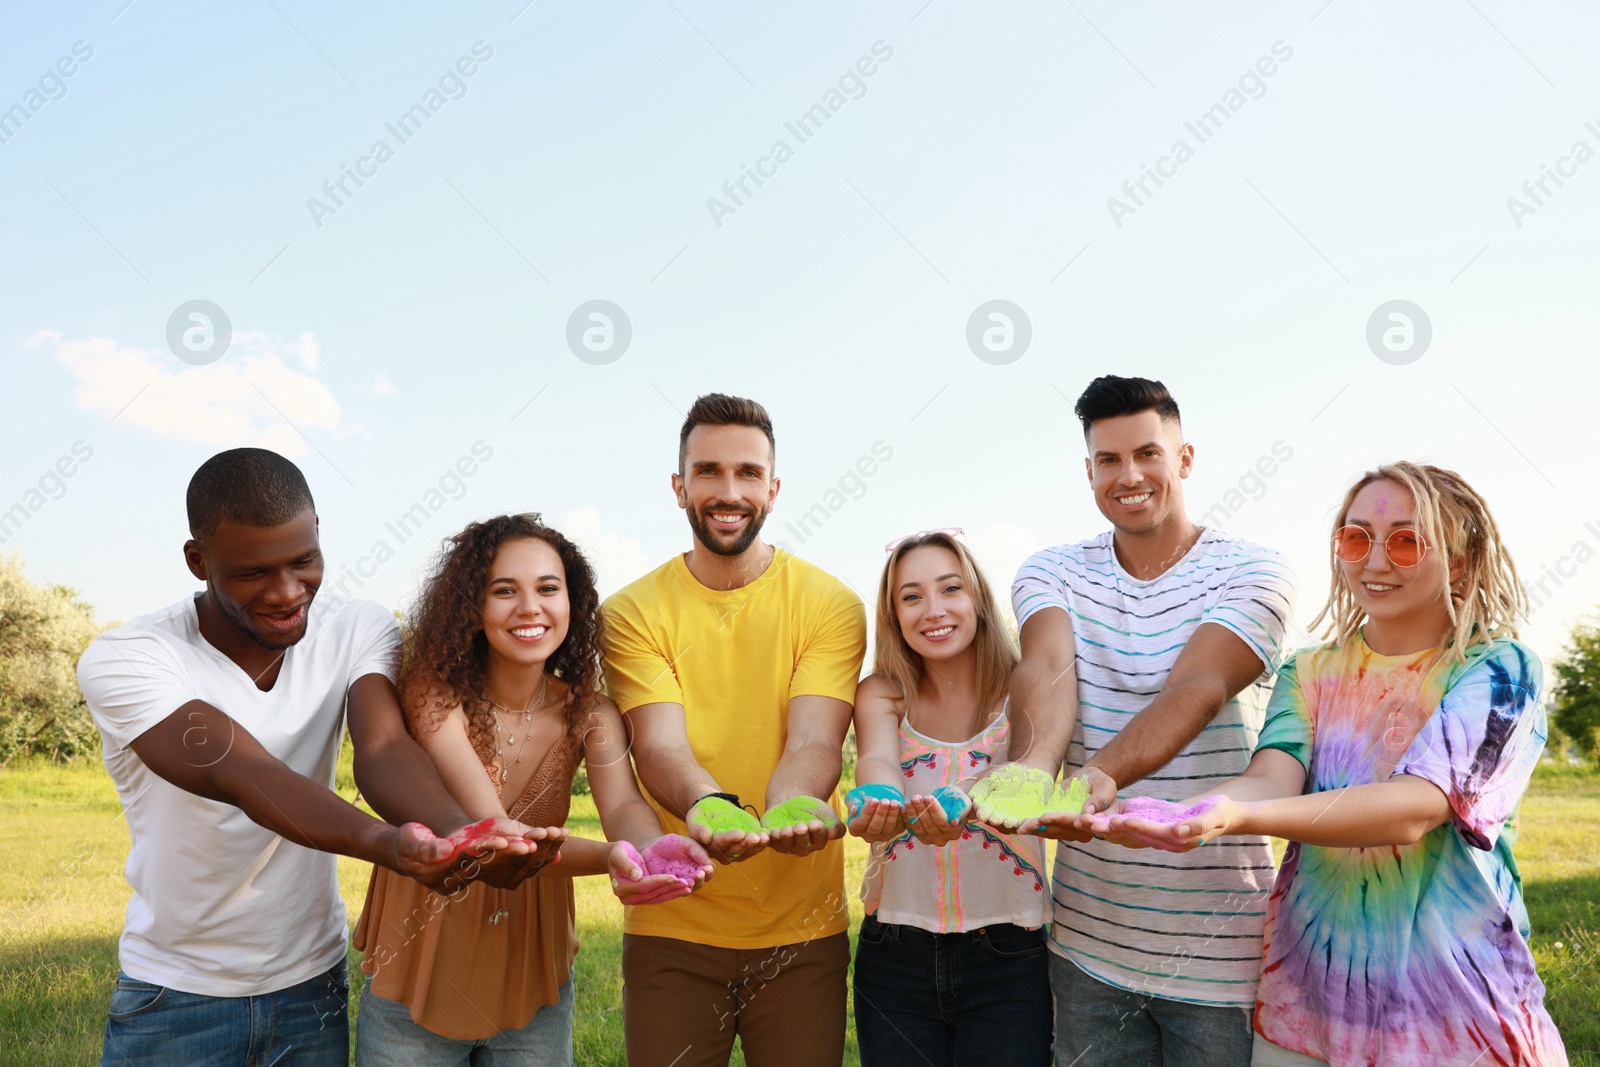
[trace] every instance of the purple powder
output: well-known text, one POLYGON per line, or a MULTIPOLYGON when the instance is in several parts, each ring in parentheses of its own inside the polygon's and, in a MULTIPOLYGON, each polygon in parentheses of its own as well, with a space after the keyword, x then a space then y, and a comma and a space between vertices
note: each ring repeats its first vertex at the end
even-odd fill
POLYGON ((631 842, 624 841, 620 842, 628 857, 646 876, 666 874, 672 876, 687 886, 692 886, 704 866, 695 844, 691 839, 678 835, 664 835, 649 845, 642 855, 631 842))
POLYGON ((1153 822, 1169 825, 1177 824, 1201 815, 1215 806, 1217 798, 1209 797, 1189 806, 1149 797, 1137 797, 1124 800, 1117 814, 1144 819, 1153 822))

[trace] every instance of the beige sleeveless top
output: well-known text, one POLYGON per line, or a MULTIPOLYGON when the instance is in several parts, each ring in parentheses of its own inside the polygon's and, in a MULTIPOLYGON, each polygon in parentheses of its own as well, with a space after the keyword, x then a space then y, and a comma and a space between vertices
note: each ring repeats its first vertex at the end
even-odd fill
MULTIPOLYGON (((510 892, 475 882, 449 896, 438 894, 410 878, 381 867, 374 867, 364 907, 353 934, 352 943, 365 954, 361 965, 375 994, 408 1006, 415 1022, 433 1032, 456 1041, 492 1038, 499 1030, 526 1027, 540 1007, 557 1003, 561 985, 568 979, 577 950, 573 883, 571 878, 535 876, 510 892)), ((580 745, 565 732, 545 756, 517 803, 507 806, 509 816, 530 826, 562 826, 568 816, 571 785, 581 757, 580 745)), ((503 789, 503 771, 498 759, 485 768, 497 790, 503 789)))

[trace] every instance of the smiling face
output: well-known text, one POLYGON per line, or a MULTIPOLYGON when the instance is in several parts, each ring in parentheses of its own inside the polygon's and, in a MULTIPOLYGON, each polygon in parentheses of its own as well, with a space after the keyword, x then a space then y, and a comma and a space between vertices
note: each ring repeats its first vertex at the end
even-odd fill
POLYGON ((978 612, 973 590, 962 574, 961 562, 956 553, 943 545, 932 544, 910 549, 896 562, 892 582, 896 616, 900 631, 908 647, 929 661, 949 659, 969 649, 976 635, 978 612))
POLYGON ((1183 442, 1179 424, 1150 411, 1095 420, 1088 429, 1086 469, 1099 511, 1120 531, 1127 534, 1142 534, 1157 530, 1175 515, 1183 516, 1182 479, 1189 477, 1193 461, 1193 447, 1183 442))
POLYGON ((224 520, 207 539, 203 549, 194 539, 184 544, 185 557, 192 574, 207 583, 207 597, 225 619, 253 643, 276 653, 292 646, 305 637, 309 608, 322 581, 324 566, 319 544, 317 517, 309 506, 285 524, 262 527, 224 520))
POLYGON ((570 620, 570 608, 565 569, 555 548, 538 539, 517 539, 504 542, 497 549, 479 605, 492 667, 497 659, 510 665, 525 666, 544 663, 567 637, 570 620))
POLYGON ((1343 525, 1360 526, 1374 539, 1366 559, 1354 563, 1335 558, 1342 578, 1361 610, 1375 623, 1388 624, 1437 620, 1441 628, 1448 625, 1448 564, 1442 547, 1431 542, 1419 527, 1415 500, 1407 488, 1386 478, 1370 482, 1357 492, 1343 519, 1343 525), (1392 532, 1400 529, 1415 531, 1426 546, 1419 563, 1413 567, 1398 567, 1389 559, 1385 541, 1392 532))
POLYGON ((720 556, 737 557, 753 546, 778 494, 779 480, 773 476, 773 453, 764 431, 750 426, 700 424, 691 431, 685 443, 683 469, 671 479, 680 507, 684 508, 698 545, 720 556))

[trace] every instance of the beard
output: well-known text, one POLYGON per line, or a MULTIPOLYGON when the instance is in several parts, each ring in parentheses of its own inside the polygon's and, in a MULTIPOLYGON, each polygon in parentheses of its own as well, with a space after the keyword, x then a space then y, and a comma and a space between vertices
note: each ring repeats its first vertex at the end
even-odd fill
POLYGON ((232 602, 217 595, 216 589, 210 588, 209 594, 223 616, 255 644, 269 651, 282 652, 296 644, 304 638, 309 620, 309 602, 306 609, 306 620, 298 634, 289 639, 272 640, 263 636, 252 626, 243 612, 232 602))
POLYGON ((753 545, 759 535, 767 515, 766 511, 752 511, 743 507, 729 509, 712 506, 697 512, 694 508, 687 511, 688 520, 699 543, 715 554, 725 557, 736 557, 741 555, 753 545), (727 535, 715 530, 705 516, 705 512, 714 510, 733 511, 749 515, 750 520, 744 530, 729 543, 726 539, 727 535))

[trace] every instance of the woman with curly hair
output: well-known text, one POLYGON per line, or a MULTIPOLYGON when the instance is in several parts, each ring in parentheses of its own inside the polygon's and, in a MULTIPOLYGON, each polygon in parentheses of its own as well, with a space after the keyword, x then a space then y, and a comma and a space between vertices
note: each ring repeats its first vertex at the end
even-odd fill
POLYGON ((704 851, 690 839, 662 834, 657 817, 637 790, 619 711, 599 690, 601 667, 599 598, 592 569, 573 543, 529 513, 472 523, 446 545, 410 616, 398 683, 410 730, 434 763, 446 788, 474 819, 509 817, 529 826, 548 867, 510 891, 474 882, 444 896, 375 868, 353 942, 366 953, 361 968, 370 978, 359 1004, 356 1064, 493 1064, 510 1055, 519 1063, 572 1063, 572 965, 577 949, 571 876, 610 873, 614 892, 628 905, 671 900, 699 888, 712 869, 704 851), (617 844, 568 837, 565 829, 571 786, 581 760, 587 764, 589 782, 606 836, 617 844))
POLYGON ((1348 491, 1333 523, 1331 597, 1318 620, 1331 619, 1333 640, 1298 652, 1280 671, 1255 753, 1244 775, 1192 799, 1186 811, 1149 811, 1148 802, 1122 801, 1096 830, 1121 831, 1156 847, 1186 849, 1232 834, 1270 834, 1291 841, 1268 904, 1253 1064, 1264 1067, 1325 1063, 1347 1067, 1465 1067, 1490 1064, 1563 1067, 1569 1062, 1549 1015, 1528 942, 1529 926, 1513 851, 1518 805, 1546 739, 1540 660, 1515 638, 1524 595, 1487 503, 1460 475, 1437 467, 1399 461, 1368 472, 1348 491))

